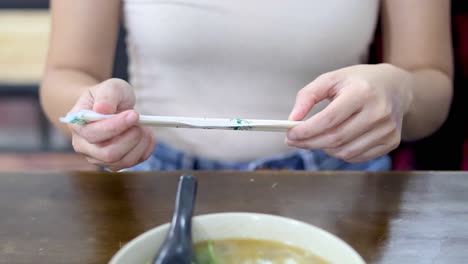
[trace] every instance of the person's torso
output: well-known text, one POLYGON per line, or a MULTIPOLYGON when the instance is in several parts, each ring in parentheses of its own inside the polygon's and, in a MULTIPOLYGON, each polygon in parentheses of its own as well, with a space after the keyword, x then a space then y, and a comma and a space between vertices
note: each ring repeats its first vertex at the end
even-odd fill
MULTIPOLYGON (((124 0, 123 5, 127 36, 130 82, 135 88, 137 99, 137 109, 143 114, 204 117, 278 119, 286 119, 293 105, 297 91, 312 81, 320 74, 347 66, 365 62, 377 19, 379 0, 331 0, 325 1, 309 0, 274 1, 268 0, 236 1, 210 0, 124 0)), ((193 154, 205 157, 226 160, 246 160, 292 150, 284 145, 285 133, 232 131, 165 128, 156 128, 155 132, 158 139, 193 154)))

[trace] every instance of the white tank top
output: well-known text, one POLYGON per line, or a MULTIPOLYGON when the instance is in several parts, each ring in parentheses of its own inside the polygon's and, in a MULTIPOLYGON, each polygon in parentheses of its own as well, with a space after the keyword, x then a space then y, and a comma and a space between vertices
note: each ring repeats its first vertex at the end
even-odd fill
MULTIPOLYGON (((130 82, 135 88, 137 103, 136 109, 142 114, 200 117, 278 119, 287 119, 294 103, 297 92, 320 74, 355 64, 366 62, 369 45, 372 39, 378 14, 379 0, 252 0, 248 1, 200 0, 123 0, 125 26, 128 32, 127 38, 130 82)), ((285 133, 187 129, 181 128, 155 128, 154 133, 159 140, 191 154, 213 159, 242 161, 293 151, 284 144, 285 133)), ((312 114, 320 110, 324 104, 313 109, 312 114)))

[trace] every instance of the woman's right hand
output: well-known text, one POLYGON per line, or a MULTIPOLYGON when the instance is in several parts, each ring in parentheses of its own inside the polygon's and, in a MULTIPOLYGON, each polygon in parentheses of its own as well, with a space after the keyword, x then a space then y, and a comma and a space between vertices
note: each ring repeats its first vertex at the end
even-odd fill
POLYGON ((84 155, 89 162, 96 165, 103 166, 113 171, 117 171, 122 169, 131 167, 140 163, 149 158, 155 146, 155 139, 150 129, 146 127, 137 126, 139 116, 133 109, 135 102, 135 97, 132 87, 125 81, 118 79, 109 79, 86 90, 80 97, 77 102, 71 110, 73 113, 85 109, 94 111, 103 114, 117 114, 112 118, 83 125, 76 125, 74 124, 68 125, 72 135, 72 144, 75 151, 84 155))

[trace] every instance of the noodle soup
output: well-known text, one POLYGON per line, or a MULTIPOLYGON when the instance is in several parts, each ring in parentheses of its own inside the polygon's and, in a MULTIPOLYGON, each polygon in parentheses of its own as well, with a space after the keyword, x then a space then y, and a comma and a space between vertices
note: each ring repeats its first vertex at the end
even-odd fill
MULTIPOLYGON (((300 264, 304 263, 313 264, 367 264, 355 250, 339 238, 315 226, 292 219, 278 216, 254 213, 239 213, 224 213, 201 215, 193 217, 192 237, 195 254, 194 264, 300 264)), ((129 242, 114 255, 109 264, 144 264, 153 259, 166 238, 170 226, 170 222, 147 231, 129 242)))
POLYGON ((330 264, 312 253, 296 247, 277 242, 265 240, 243 239, 228 239, 224 240, 216 240, 201 242, 195 244, 196 264, 330 264))

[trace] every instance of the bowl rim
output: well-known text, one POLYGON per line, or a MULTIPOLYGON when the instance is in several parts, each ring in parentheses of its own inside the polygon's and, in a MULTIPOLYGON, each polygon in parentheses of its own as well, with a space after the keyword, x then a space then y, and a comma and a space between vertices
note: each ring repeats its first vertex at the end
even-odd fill
MULTIPOLYGON (((306 222, 284 216, 264 213, 244 212, 220 212, 218 213, 211 213, 196 215, 193 216, 192 220, 197 221, 202 221, 203 219, 207 219, 221 217, 228 217, 232 216, 239 217, 263 217, 288 222, 294 225, 302 226, 304 228, 310 229, 319 234, 337 242, 344 249, 348 251, 357 260, 363 264, 367 264, 358 252, 342 239, 339 237, 326 230, 306 222)), ((126 254, 132 248, 142 240, 152 236, 156 232, 169 227, 170 221, 154 227, 135 237, 128 242, 115 253, 109 262, 109 264, 116 264, 116 261, 126 254)))

